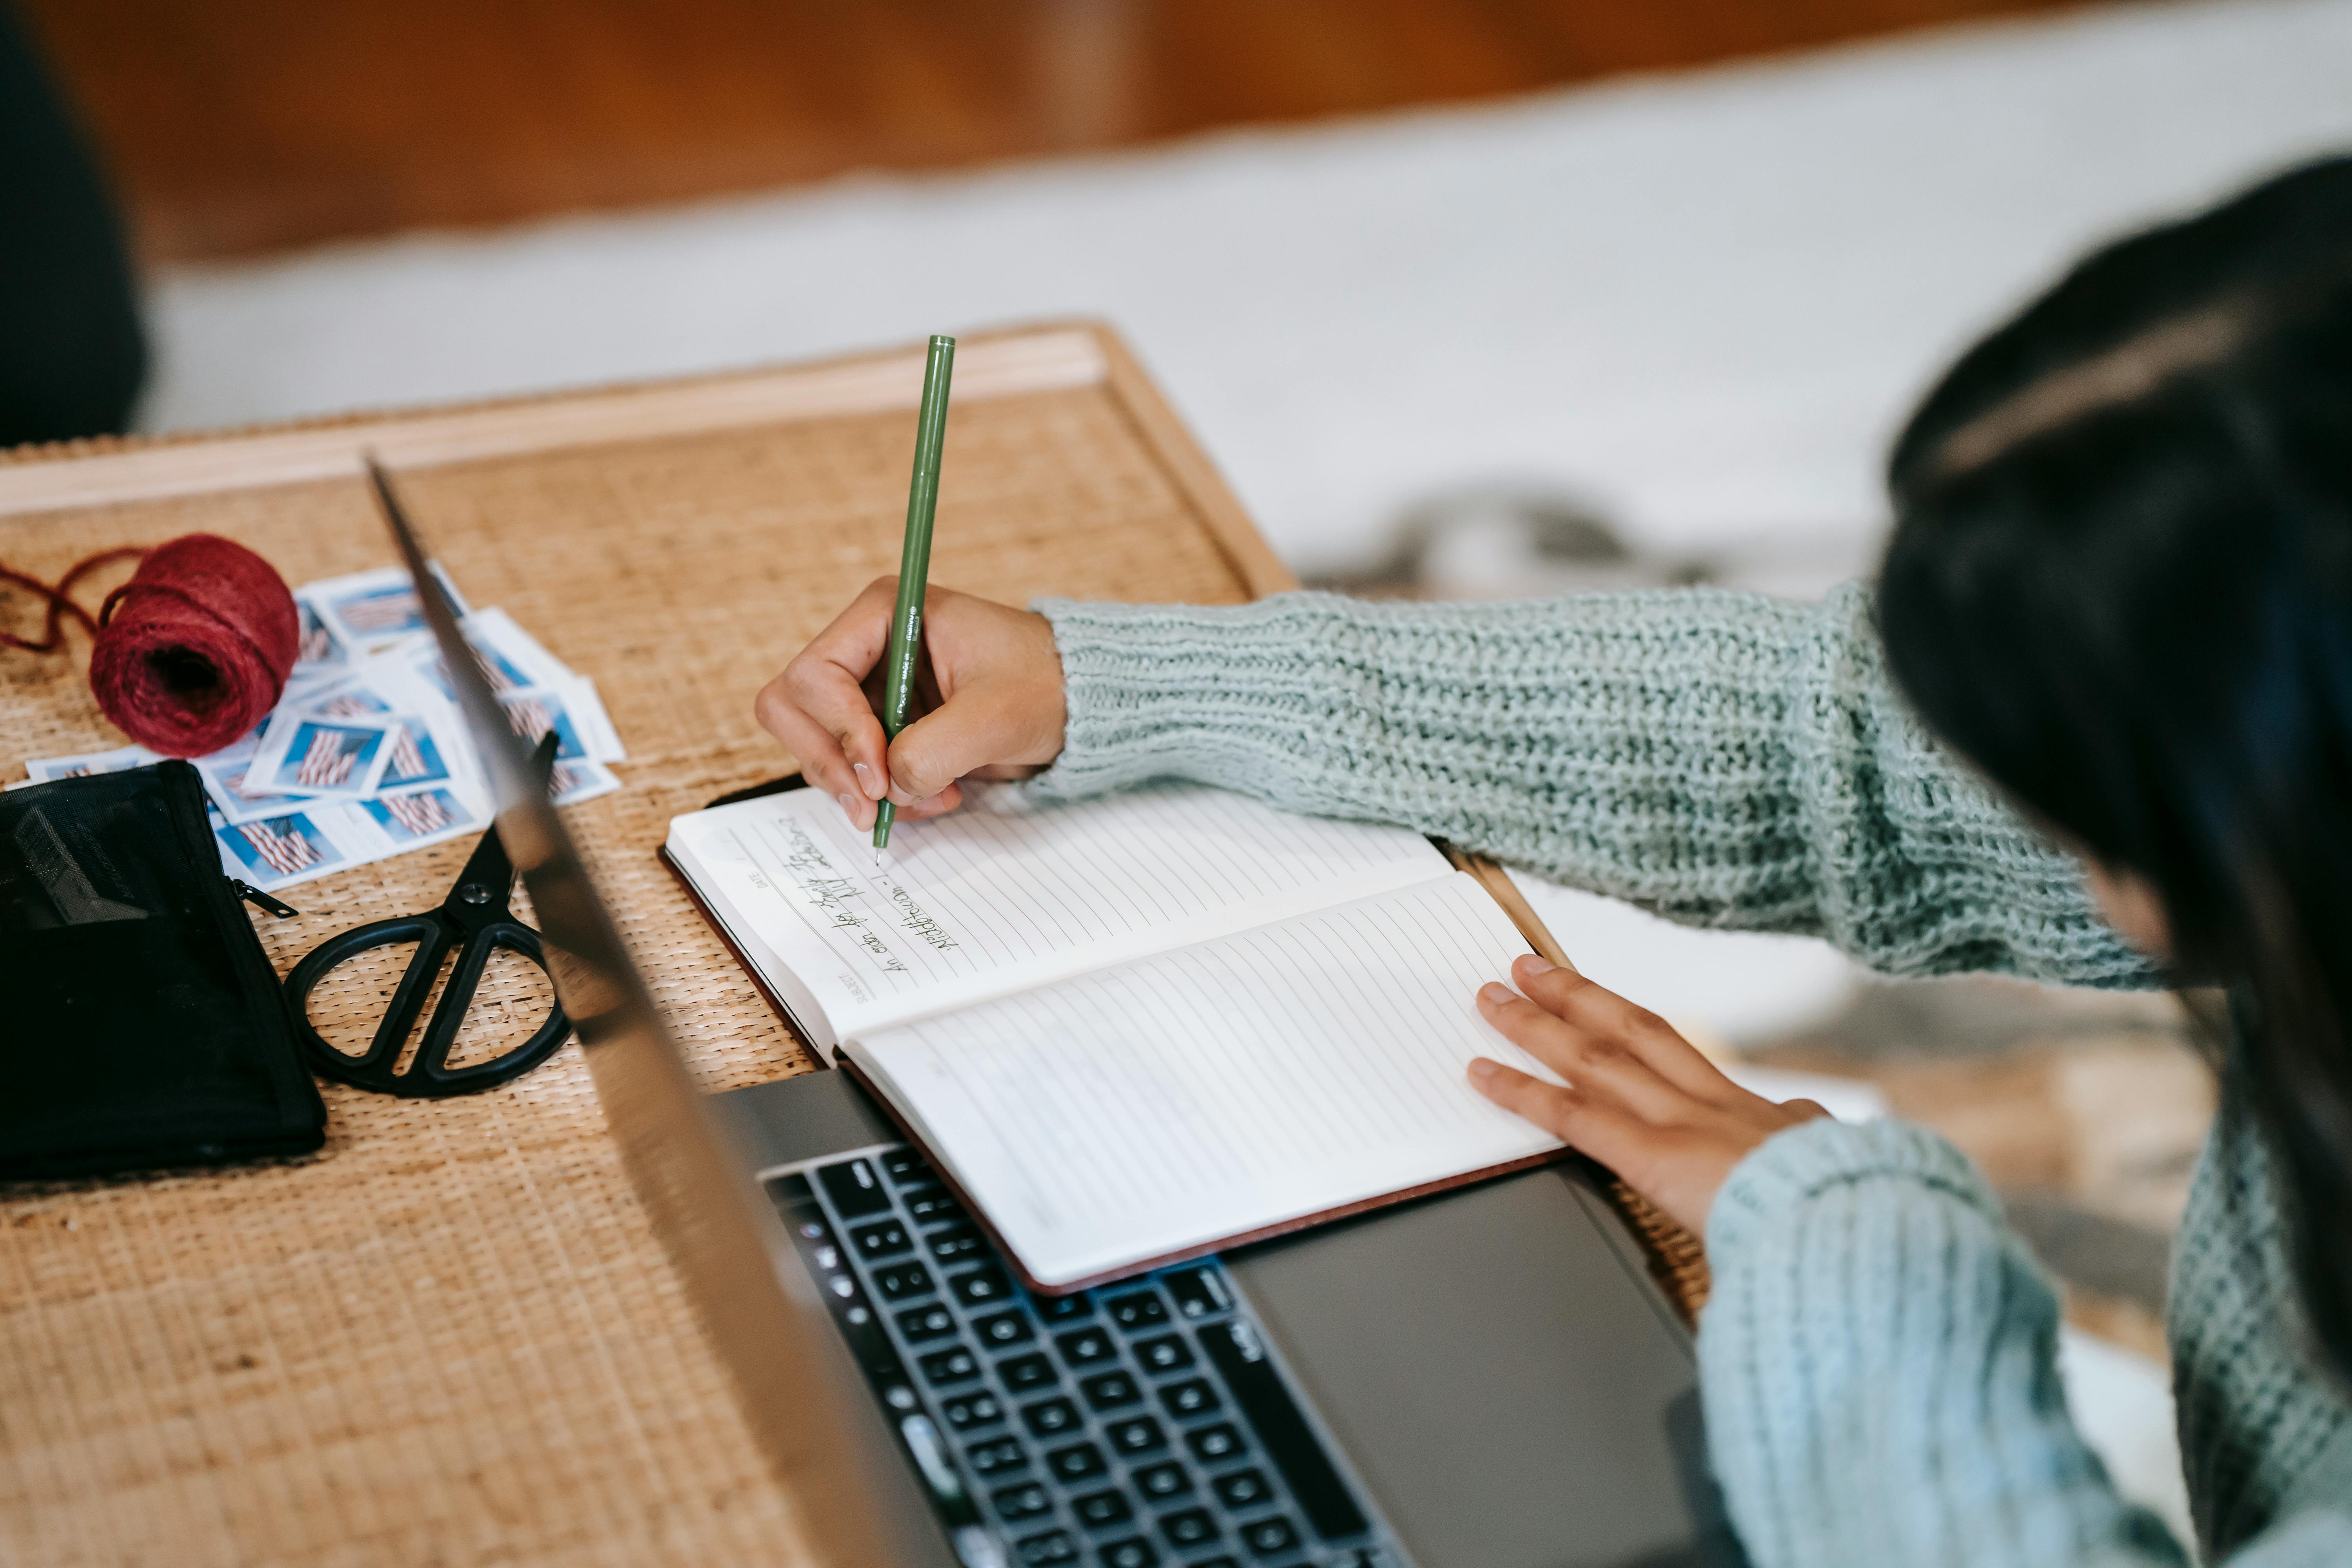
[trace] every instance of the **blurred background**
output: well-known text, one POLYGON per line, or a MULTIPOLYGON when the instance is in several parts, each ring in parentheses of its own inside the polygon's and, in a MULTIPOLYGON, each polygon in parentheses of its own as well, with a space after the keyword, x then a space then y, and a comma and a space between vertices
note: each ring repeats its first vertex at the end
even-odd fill
MULTIPOLYGON (((931 331, 1080 314, 1109 318, 1133 341, 1282 552, 1311 581, 1353 592, 1472 597, 1705 581, 1805 597, 1870 569, 1885 524, 1876 470, 1887 437, 1942 362, 2095 241, 2352 139, 2352 0, 2080 5, 2042 0, 0 0, 0 146, 14 193, 0 262, 0 439, 184 429, 679 374, 908 342, 931 331)), ((1971 980, 1901 986, 1866 979, 1816 942, 1676 931, 1601 900, 1530 889, 1588 971, 1676 1018, 1764 1086, 1813 1090, 1853 1115, 1891 1110, 1939 1126, 1983 1162, 2070 1296, 2068 1372, 2080 1410, 2127 1485, 2181 1517, 2158 1356, 2165 1257, 2210 1098, 2175 1005, 1971 980)))

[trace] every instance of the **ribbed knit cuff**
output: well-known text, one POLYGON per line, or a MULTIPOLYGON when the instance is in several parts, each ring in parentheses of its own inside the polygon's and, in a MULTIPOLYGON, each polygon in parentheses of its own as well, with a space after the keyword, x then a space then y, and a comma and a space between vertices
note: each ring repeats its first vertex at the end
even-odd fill
POLYGON ((1284 736, 1298 737, 1307 652, 1318 646, 1301 623, 1313 621, 1312 595, 1286 595, 1236 606, 1140 605, 1042 599, 1031 606, 1051 622, 1064 669, 1067 711, 1064 752, 1030 787, 1042 797, 1066 798, 1099 794, 1168 773, 1237 786, 1270 770, 1284 736))
POLYGON ((1882 1183, 1911 1185, 1958 1200, 2000 1223, 2002 1210, 1978 1172, 1959 1151, 1933 1132, 1895 1120, 1851 1124, 1824 1118, 1799 1124, 1771 1136, 1736 1165, 1718 1194, 1706 1221, 1706 1244, 1712 1268, 1721 1274, 1738 1267, 1753 1240, 1802 1205, 1834 1190, 1882 1183))

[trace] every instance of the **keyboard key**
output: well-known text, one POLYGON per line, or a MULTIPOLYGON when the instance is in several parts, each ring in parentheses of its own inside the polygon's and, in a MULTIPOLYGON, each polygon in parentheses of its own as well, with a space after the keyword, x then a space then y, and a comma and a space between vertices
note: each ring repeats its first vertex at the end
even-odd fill
POLYGON ((1034 1331, 1024 1314, 1015 1310, 976 1321, 972 1326, 983 1342, 992 1347, 1002 1347, 1033 1339, 1034 1331))
POLYGON ((1116 1345, 1107 1331, 1097 1327, 1059 1336, 1056 1342, 1065 1361, 1075 1368, 1110 1359, 1116 1355, 1116 1345))
POLYGON ((1073 1512, 1081 1523, 1091 1529, 1101 1529, 1128 1521, 1133 1517, 1133 1509, 1126 1497, 1116 1489, 1076 1498, 1072 1504, 1073 1512))
POLYGON ((1204 1509, 1189 1509, 1163 1516, 1160 1521, 1160 1529, 1171 1545, 1180 1550, 1185 1550, 1215 1540, 1221 1532, 1213 1516, 1204 1509))
POLYGON ((1009 1523, 1050 1511, 1053 1503, 1045 1487, 1034 1482, 996 1490, 992 1499, 1000 1518, 1009 1523))
POLYGON ((1100 1560, 1105 1568, 1157 1568, 1160 1559, 1156 1551, 1148 1542, 1139 1537, 1108 1544, 1100 1550, 1100 1560))
POLYGON ((1014 1545, 1024 1568, 1042 1568, 1045 1565, 1071 1563, 1078 1562, 1079 1551, 1076 1541, 1065 1531, 1056 1530, 1019 1541, 1014 1545))
POLYGON ((1241 1527, 1240 1533, 1244 1543, 1252 1552, 1261 1557, 1273 1555, 1294 1548, 1299 1541, 1296 1529, 1286 1518, 1277 1517, 1257 1521, 1241 1527))
POLYGON ((1043 1319, 1050 1324, 1080 1321, 1092 1315, 1096 1306, 1089 1293, 1081 1292, 1063 1297, 1034 1297, 1033 1303, 1043 1319))
POLYGON ((875 1284, 886 1299, 895 1300, 929 1294, 934 1289, 933 1279, 924 1264, 915 1261, 908 1261, 877 1269, 874 1276, 875 1284))
POLYGON ((954 1317, 942 1305, 913 1308, 897 1314, 897 1321, 901 1333, 909 1341, 919 1342, 951 1333, 955 1328, 954 1317))
POLYGON ((1146 1369, 1154 1373, 1169 1373, 1193 1365, 1194 1359, 1191 1350, 1179 1336, 1171 1334, 1159 1338, 1141 1342, 1135 1346, 1136 1353, 1146 1369))
POLYGON ((913 1245, 902 1225, 896 1218, 866 1226, 852 1232, 852 1238, 860 1257, 869 1259, 878 1259, 907 1250, 913 1245))
POLYGON ((1162 1281, 1175 1300, 1178 1311, 1186 1319, 1197 1319, 1229 1310, 1234 1304, 1226 1286, 1214 1268, 1203 1267, 1163 1277, 1162 1281))
POLYGON ((928 1225, 966 1218, 965 1212, 953 1197, 941 1189, 933 1188, 907 1194, 904 1200, 908 1213, 919 1225, 928 1225))
POLYGON ((1167 1441, 1165 1432, 1155 1418, 1141 1416, 1110 1424, 1105 1430, 1115 1448, 1123 1455, 1133 1456, 1164 1447, 1167 1441))
POLYGON ((1134 1403, 1141 1399, 1141 1392, 1131 1376, 1122 1371, 1097 1374, 1082 1380, 1081 1388, 1090 1407, 1098 1411, 1134 1403))
POLYGON ((1012 1392, 1021 1394, 1058 1384, 1059 1372, 1050 1359, 1040 1353, 1032 1352, 1004 1360, 998 1364, 999 1374, 1012 1392))
POLYGON ((909 1145, 886 1152, 878 1158, 885 1172, 896 1184, 902 1186, 920 1184, 932 1180, 932 1173, 920 1154, 909 1145))
POLYGON ((1013 1289, 1003 1271, 992 1266, 952 1276, 949 1279, 949 1288, 956 1297, 969 1306, 977 1307, 990 1306, 1011 1299, 1013 1289))
POLYGON ((1238 1431, 1229 1423, 1219 1424, 1186 1433, 1186 1443, 1197 1458, 1205 1464, 1213 1464, 1236 1456, 1244 1451, 1245 1446, 1238 1431))
POLYGON ((970 1350, 959 1346, 921 1356, 919 1363, 927 1380, 936 1385, 958 1382, 978 1375, 979 1362, 970 1350))
POLYGON ((1075 1430, 1083 1424, 1077 1407, 1066 1398, 1055 1398, 1024 1406, 1022 1411, 1023 1420, 1032 1433, 1042 1437, 1056 1436, 1075 1430))
POLYGON ((942 1264, 952 1264, 986 1257, 986 1241, 974 1226, 961 1223, 927 1235, 927 1243, 934 1259, 942 1264))
POLYGON ((1211 1412, 1219 1408, 1222 1402, 1213 1385, 1205 1379, 1197 1378, 1161 1387, 1159 1392, 1160 1400, 1171 1415, 1181 1419, 1211 1412))
POLYGON ((817 1180, 844 1218, 858 1218, 889 1210, 890 1197, 870 1163, 863 1158, 823 1168, 817 1173, 817 1180))
POLYGON ((941 1408, 950 1425, 959 1430, 989 1424, 1003 1419, 1003 1409, 993 1394, 979 1393, 948 1400, 941 1408))
POLYGON ((1123 1296, 1104 1304, 1103 1310, 1110 1314, 1110 1321, 1130 1333, 1168 1321, 1168 1303, 1161 1300, 1158 1290, 1139 1290, 1130 1296, 1123 1296))
POLYGON ((1016 1438, 1005 1436, 972 1445, 966 1451, 967 1460, 975 1473, 983 1476, 1004 1473, 1027 1467, 1029 1456, 1016 1438))
POLYGON ((1080 1443, 1047 1452, 1046 1459, 1053 1475, 1063 1480, 1070 1482, 1090 1479, 1107 1472, 1107 1462, 1101 1451, 1091 1443, 1080 1443))
POLYGON ((1219 1499, 1228 1509, 1238 1512, 1255 1508, 1269 1500, 1272 1491, 1264 1475, 1257 1469, 1252 1468, 1213 1479, 1212 1486, 1219 1499))
POLYGON ((1131 1479, 1146 1497, 1157 1501, 1176 1498, 1192 1490, 1192 1478, 1180 1463, 1165 1462, 1134 1471, 1131 1479))

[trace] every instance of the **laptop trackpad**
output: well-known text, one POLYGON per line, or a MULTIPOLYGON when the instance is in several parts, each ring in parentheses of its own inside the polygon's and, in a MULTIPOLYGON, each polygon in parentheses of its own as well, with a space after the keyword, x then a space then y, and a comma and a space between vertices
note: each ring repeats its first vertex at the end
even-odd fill
POLYGON ((1600 1203, 1566 1167, 1553 1167, 1227 1258, 1313 1403, 1421 1568, 1649 1568, 1738 1562, 1705 1471, 1694 1367, 1685 1338, 1661 1318, 1664 1309, 1595 1220, 1600 1203))

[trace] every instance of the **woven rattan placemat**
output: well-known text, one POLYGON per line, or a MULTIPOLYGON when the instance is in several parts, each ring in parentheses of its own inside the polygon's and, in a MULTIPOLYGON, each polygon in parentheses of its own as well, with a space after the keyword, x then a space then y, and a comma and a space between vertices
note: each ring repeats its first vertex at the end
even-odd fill
MULTIPOLYGON (((326 1085, 330 1142, 315 1158, 228 1170, 0 1189, 0 1558, 11 1563, 541 1563, 796 1561, 789 1503, 763 1467, 607 1140, 584 1064, 575 1046, 504 1089, 447 1101, 404 1102, 326 1085)), ((895 567, 912 446, 912 358, 0 465, 0 561, 49 579, 91 549, 212 531, 255 547, 291 583, 391 563, 389 544, 352 466, 362 440, 401 464, 409 507, 473 603, 500 605, 597 684, 630 751, 624 790, 567 814, 703 1088, 717 1090, 808 1070, 811 1063, 654 858, 670 816, 792 765, 751 718, 751 694, 866 580, 895 567)), ((1087 329, 1048 329, 967 348, 940 506, 933 580, 1016 601, 1038 594, 1231 603, 1277 584, 1279 570, 1115 341, 1087 329)), ((461 842, 332 876, 292 892, 300 918, 257 925, 281 973, 321 938, 355 922, 436 904, 469 848, 461 842)), ((22 759, 120 745, 88 696, 80 643, 68 658, 0 653, 0 780, 22 776, 22 759)), ((325 1033, 364 1036, 403 955, 394 952, 313 1001, 325 1033)), ((494 974, 486 1032, 535 1022, 545 983, 523 967, 494 974)), ((1687 1237, 1651 1226, 1664 1278, 1687 1305, 1704 1284, 1687 1237)))

